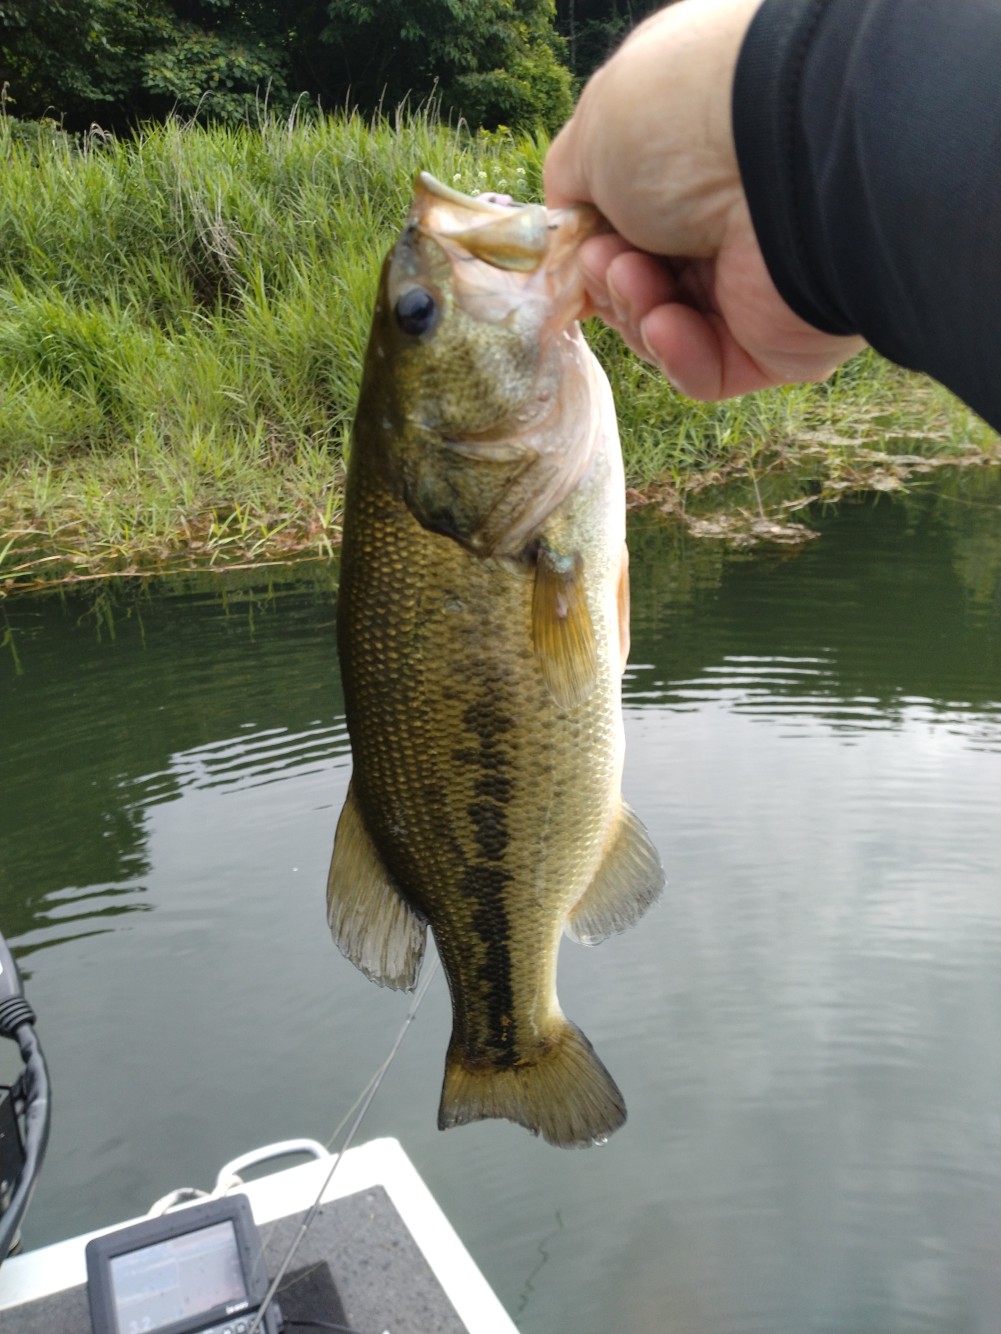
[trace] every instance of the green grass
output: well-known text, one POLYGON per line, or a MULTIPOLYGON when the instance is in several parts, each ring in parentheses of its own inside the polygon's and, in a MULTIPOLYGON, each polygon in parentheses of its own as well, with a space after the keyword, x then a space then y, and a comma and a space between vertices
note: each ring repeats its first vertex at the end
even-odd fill
MULTIPOLYGON (((490 188, 538 198, 545 143, 501 134, 475 136, 444 126, 429 112, 370 123, 350 116, 265 119, 259 127, 198 129, 174 121, 126 142, 102 137, 23 147, 0 119, 0 590, 60 578, 190 563, 256 561, 306 551, 327 555, 338 540, 343 446, 350 427, 379 265, 407 210, 414 173, 422 168, 466 191, 490 188)), ((811 431, 845 438, 846 426, 898 411, 901 379, 871 357, 840 373, 833 385, 779 391, 723 405, 695 405, 679 398, 659 376, 630 356, 609 330, 595 329, 592 336, 616 389, 629 483, 679 482, 811 431)), ((970 416, 936 399, 935 414, 950 449, 972 431, 970 416)))

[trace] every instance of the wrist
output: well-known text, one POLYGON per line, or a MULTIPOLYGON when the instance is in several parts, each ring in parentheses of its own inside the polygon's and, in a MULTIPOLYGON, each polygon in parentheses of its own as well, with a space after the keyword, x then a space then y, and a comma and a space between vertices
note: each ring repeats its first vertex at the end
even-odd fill
POLYGON ((654 15, 636 28, 615 57, 594 77, 594 109, 581 104, 585 114, 594 111, 598 136, 605 127, 596 117, 604 110, 609 140, 618 147, 630 138, 633 146, 607 168, 617 178, 610 195, 610 220, 634 244, 655 253, 705 258, 718 252, 731 214, 741 206, 743 192, 733 132, 732 88, 743 39, 762 0, 683 0, 654 15), (614 210, 622 199, 630 213, 617 220, 614 210), (617 108, 618 122, 608 115, 609 108, 617 108), (621 178, 632 169, 635 180, 621 178))

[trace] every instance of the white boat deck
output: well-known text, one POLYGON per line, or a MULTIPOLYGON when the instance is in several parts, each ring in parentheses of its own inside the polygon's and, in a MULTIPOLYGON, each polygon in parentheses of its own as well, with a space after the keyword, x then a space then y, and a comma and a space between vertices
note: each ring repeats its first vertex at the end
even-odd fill
MULTIPOLYGON (((515 1326, 396 1139, 385 1138, 348 1150, 323 1195, 324 1204, 292 1261, 278 1298, 286 1318, 335 1321, 367 1334, 517 1334, 515 1326)), ((0 1326, 6 1334, 91 1334, 86 1292, 85 1246, 95 1232, 8 1259, 0 1270, 0 1326)), ((275 1273, 331 1167, 330 1159, 309 1162, 242 1184, 261 1234, 270 1275, 275 1273)))

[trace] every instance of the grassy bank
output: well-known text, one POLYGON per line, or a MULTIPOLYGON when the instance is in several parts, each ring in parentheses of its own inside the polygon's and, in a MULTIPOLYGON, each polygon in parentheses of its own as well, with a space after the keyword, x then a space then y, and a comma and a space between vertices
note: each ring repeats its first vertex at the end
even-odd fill
MULTIPOLYGON (((56 578, 202 561, 260 560, 302 551, 329 552, 337 540, 342 478, 341 451, 350 425, 378 266, 406 211, 413 174, 422 167, 465 190, 488 188, 538 196, 544 145, 502 136, 472 138, 419 113, 396 125, 343 117, 264 122, 257 130, 195 129, 170 123, 129 142, 92 138, 80 145, 58 137, 23 147, 0 122, 0 590, 56 578)), ((851 364, 830 385, 782 391, 712 407, 687 403, 600 328, 594 338, 616 390, 630 483, 652 495, 682 494, 695 479, 809 438, 837 456, 860 438, 925 436, 925 446, 948 453, 990 440, 950 399, 868 357, 851 364)))

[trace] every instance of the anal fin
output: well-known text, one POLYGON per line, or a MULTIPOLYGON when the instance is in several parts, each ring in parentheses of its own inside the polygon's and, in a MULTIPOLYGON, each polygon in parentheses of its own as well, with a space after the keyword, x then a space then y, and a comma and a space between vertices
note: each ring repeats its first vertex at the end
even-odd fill
POLYGON ((374 982, 396 989, 412 990, 416 984, 425 947, 426 925, 406 902, 385 866, 364 824, 351 785, 338 821, 327 885, 328 920, 334 940, 344 955, 374 982))
POLYGON ((557 703, 563 707, 572 707, 587 698, 597 678, 597 650, 593 626, 585 595, 583 562, 579 554, 562 555, 542 546, 537 557, 532 612, 533 643, 546 682, 557 703))
POLYGON ((658 897, 664 886, 665 878, 658 854, 646 829, 629 806, 623 803, 618 824, 607 847, 604 857, 590 885, 571 912, 566 925, 566 933, 580 943, 594 944, 633 925, 658 897))

